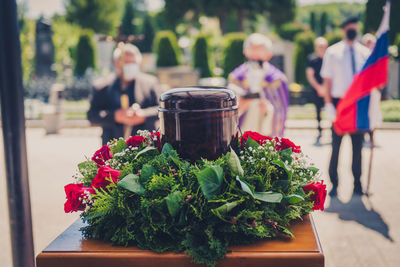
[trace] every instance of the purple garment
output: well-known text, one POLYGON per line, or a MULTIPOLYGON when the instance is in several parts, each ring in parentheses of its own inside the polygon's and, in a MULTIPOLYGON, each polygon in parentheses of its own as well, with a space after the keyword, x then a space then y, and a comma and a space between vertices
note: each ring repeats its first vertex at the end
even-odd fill
MULTIPOLYGON (((268 62, 263 65, 266 70, 265 78, 262 85, 265 95, 267 99, 272 105, 274 107, 273 124, 272 134, 275 136, 283 136, 285 128, 285 124, 289 102, 289 92, 285 75, 278 69, 269 63, 268 62)), ((228 82, 240 87, 245 91, 250 92, 249 84, 247 80, 248 71, 249 67, 248 64, 244 63, 231 72, 228 79, 228 82)), ((247 113, 245 113, 240 116, 239 121, 239 127, 242 123, 247 113)))

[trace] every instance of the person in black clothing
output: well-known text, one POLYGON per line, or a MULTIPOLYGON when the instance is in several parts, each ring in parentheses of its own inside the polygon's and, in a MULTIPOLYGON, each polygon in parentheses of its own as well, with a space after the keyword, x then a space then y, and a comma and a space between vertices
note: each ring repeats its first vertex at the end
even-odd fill
POLYGON ((322 37, 318 37, 314 42, 315 54, 311 54, 308 58, 308 64, 306 69, 306 73, 307 79, 311 86, 312 86, 313 100, 316 108, 316 112, 318 124, 318 131, 319 133, 315 144, 320 146, 320 139, 322 135, 321 118, 321 110, 324 105, 324 93, 323 80, 320 74, 320 72, 322 65, 322 60, 325 52, 328 46, 328 43, 326 39, 322 37))
POLYGON ((94 89, 91 98, 89 111, 87 113, 88 120, 94 125, 98 125, 103 128, 102 139, 102 143, 105 144, 112 139, 122 137, 126 138, 135 134, 137 130, 155 130, 155 124, 158 118, 158 103, 160 92, 158 81, 156 77, 143 73, 139 71, 139 66, 141 59, 141 54, 137 47, 133 45, 120 43, 113 54, 116 73, 100 80, 94 82, 94 89))

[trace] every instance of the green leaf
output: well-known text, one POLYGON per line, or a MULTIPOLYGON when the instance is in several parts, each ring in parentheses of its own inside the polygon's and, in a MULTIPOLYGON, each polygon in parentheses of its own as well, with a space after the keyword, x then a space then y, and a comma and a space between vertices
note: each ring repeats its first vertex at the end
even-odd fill
POLYGON ((293 194, 286 196, 285 199, 289 204, 296 204, 304 200, 304 199, 305 198, 300 195, 294 194, 293 194))
POLYGON ((279 227, 282 229, 282 232, 288 235, 292 238, 294 238, 295 237, 293 233, 288 229, 284 227, 280 227, 282 226, 279 227))
POLYGON ((252 148, 256 149, 261 145, 259 144, 254 140, 250 137, 248 137, 247 141, 245 147, 246 145, 246 148, 252 147, 252 148))
POLYGON ((139 156, 143 156, 149 154, 147 155, 154 156, 159 154, 158 149, 152 146, 149 146, 147 147, 142 150, 137 154, 136 154, 135 158, 136 160, 139 156))
POLYGON ((303 197, 306 195, 304 191, 300 186, 296 191, 296 194, 303 197))
POLYGON ((280 193, 272 192, 273 191, 270 191, 266 192, 255 192, 254 194, 254 198, 261 201, 271 203, 280 203, 283 197, 284 196, 280 193))
POLYGON ((219 218, 225 221, 224 216, 225 215, 234 208, 238 205, 239 205, 239 202, 236 201, 234 202, 227 203, 217 208, 211 210, 211 212, 219 218))
POLYGON ((293 174, 289 169, 289 168, 285 163, 280 160, 273 160, 271 163, 284 169, 284 170, 287 174, 288 178, 288 180, 291 180, 293 174))
POLYGON ((233 149, 231 147, 231 150, 228 163, 232 171, 235 175, 239 175, 242 176, 244 175, 244 171, 240 163, 240 161, 237 155, 233 149))
POLYGON ((203 193, 207 199, 210 199, 219 193, 223 180, 223 171, 222 167, 218 166, 210 166, 196 173, 196 176, 200 185, 201 189, 203 193))
POLYGON ((273 183, 273 188, 280 189, 283 191, 286 191, 290 185, 290 181, 288 180, 278 180, 274 182, 273 183))
POLYGON ((148 164, 144 164, 142 167, 140 177, 140 179, 139 179, 141 183, 147 182, 153 175, 157 173, 157 170, 152 166, 148 164))
POLYGON ((162 149, 161 154, 165 154, 170 155, 171 152, 175 150, 174 149, 171 144, 167 143, 165 143, 162 149))
POLYGON ((127 145, 125 140, 121 138, 121 139, 118 140, 116 144, 111 147, 111 150, 112 154, 118 153, 123 151, 126 147, 127 149, 127 145))
POLYGON ((254 198, 254 187, 249 184, 246 182, 242 181, 239 177, 240 176, 236 176, 236 180, 240 183, 241 187, 241 189, 245 192, 249 194, 254 198))
POLYGON ((315 174, 320 170, 318 168, 314 167, 308 167, 307 169, 313 172, 313 174, 315 174))
POLYGON ((292 161, 292 156, 291 158, 292 152, 292 148, 288 148, 280 152, 281 155, 284 161, 288 161, 290 164, 292 161))
POLYGON ((176 216, 182 206, 183 202, 183 197, 181 191, 175 191, 171 193, 166 197, 166 202, 168 210, 171 216, 174 217, 176 216))
POLYGON ((128 175, 123 178, 123 179, 119 181, 117 185, 125 189, 134 193, 138 193, 136 194, 141 195, 143 194, 145 189, 144 188, 140 183, 139 180, 139 176, 138 176, 134 174, 128 174, 128 175))

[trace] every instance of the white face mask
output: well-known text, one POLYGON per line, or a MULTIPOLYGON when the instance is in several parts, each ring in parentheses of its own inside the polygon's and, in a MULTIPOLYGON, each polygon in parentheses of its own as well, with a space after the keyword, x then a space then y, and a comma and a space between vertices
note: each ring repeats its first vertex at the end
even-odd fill
POLYGON ((125 81, 130 81, 134 80, 139 72, 139 65, 135 63, 128 63, 123 66, 123 77, 125 81))

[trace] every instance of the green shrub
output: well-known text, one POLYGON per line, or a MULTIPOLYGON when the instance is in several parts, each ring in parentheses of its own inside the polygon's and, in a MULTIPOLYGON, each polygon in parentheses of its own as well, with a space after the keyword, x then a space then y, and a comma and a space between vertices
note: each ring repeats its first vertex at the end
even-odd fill
POLYGON ((327 39, 329 46, 334 44, 342 40, 344 37, 343 33, 341 29, 337 29, 337 30, 330 32, 325 35, 326 40, 327 39))
POLYGON ((395 41, 394 44, 397 48, 397 54, 395 58, 399 61, 400 61, 400 32, 399 35, 398 33, 395 41))
POLYGON ((381 102, 381 108, 384 122, 400 122, 400 100, 387 100, 381 102))
POLYGON ((291 41, 294 41, 295 36, 299 33, 306 31, 309 28, 305 25, 300 23, 287 23, 282 25, 277 29, 277 31, 278 35, 283 39, 291 41))
POLYGON ((210 59, 209 54, 209 49, 206 37, 202 35, 199 35, 196 39, 195 43, 193 47, 193 63, 194 67, 199 69, 201 74, 201 77, 210 77, 212 76, 209 59, 210 59))
POLYGON ((241 64, 245 62, 245 58, 243 54, 243 44, 246 37, 247 36, 243 33, 230 33, 225 35, 225 48, 224 52, 223 65, 224 75, 226 78, 229 74, 231 72, 237 67, 241 64))
POLYGON ((313 53, 314 49, 314 41, 316 37, 314 33, 310 31, 308 31, 301 33, 297 34, 295 38, 295 44, 296 44, 294 56, 295 68, 295 79, 298 84, 308 85, 308 81, 307 81, 305 72, 307 65, 307 58, 309 54, 313 53))
POLYGON ((91 31, 83 31, 80 36, 75 51, 74 55, 75 61, 75 66, 74 71, 75 75, 80 76, 84 75, 86 70, 89 68, 95 68, 95 45, 93 41, 92 40, 93 35, 91 31))
POLYGON ((146 16, 144 20, 142 31, 142 33, 144 37, 143 41, 140 43, 139 47, 141 48, 141 52, 145 53, 149 53, 152 51, 152 47, 154 39, 154 35, 155 35, 154 31, 154 27, 150 16, 146 16))
POLYGON ((175 35, 172 31, 159 31, 156 35, 154 42, 154 49, 157 56, 157 66, 160 67, 176 66, 180 64, 181 51, 179 50, 177 39, 175 35))

